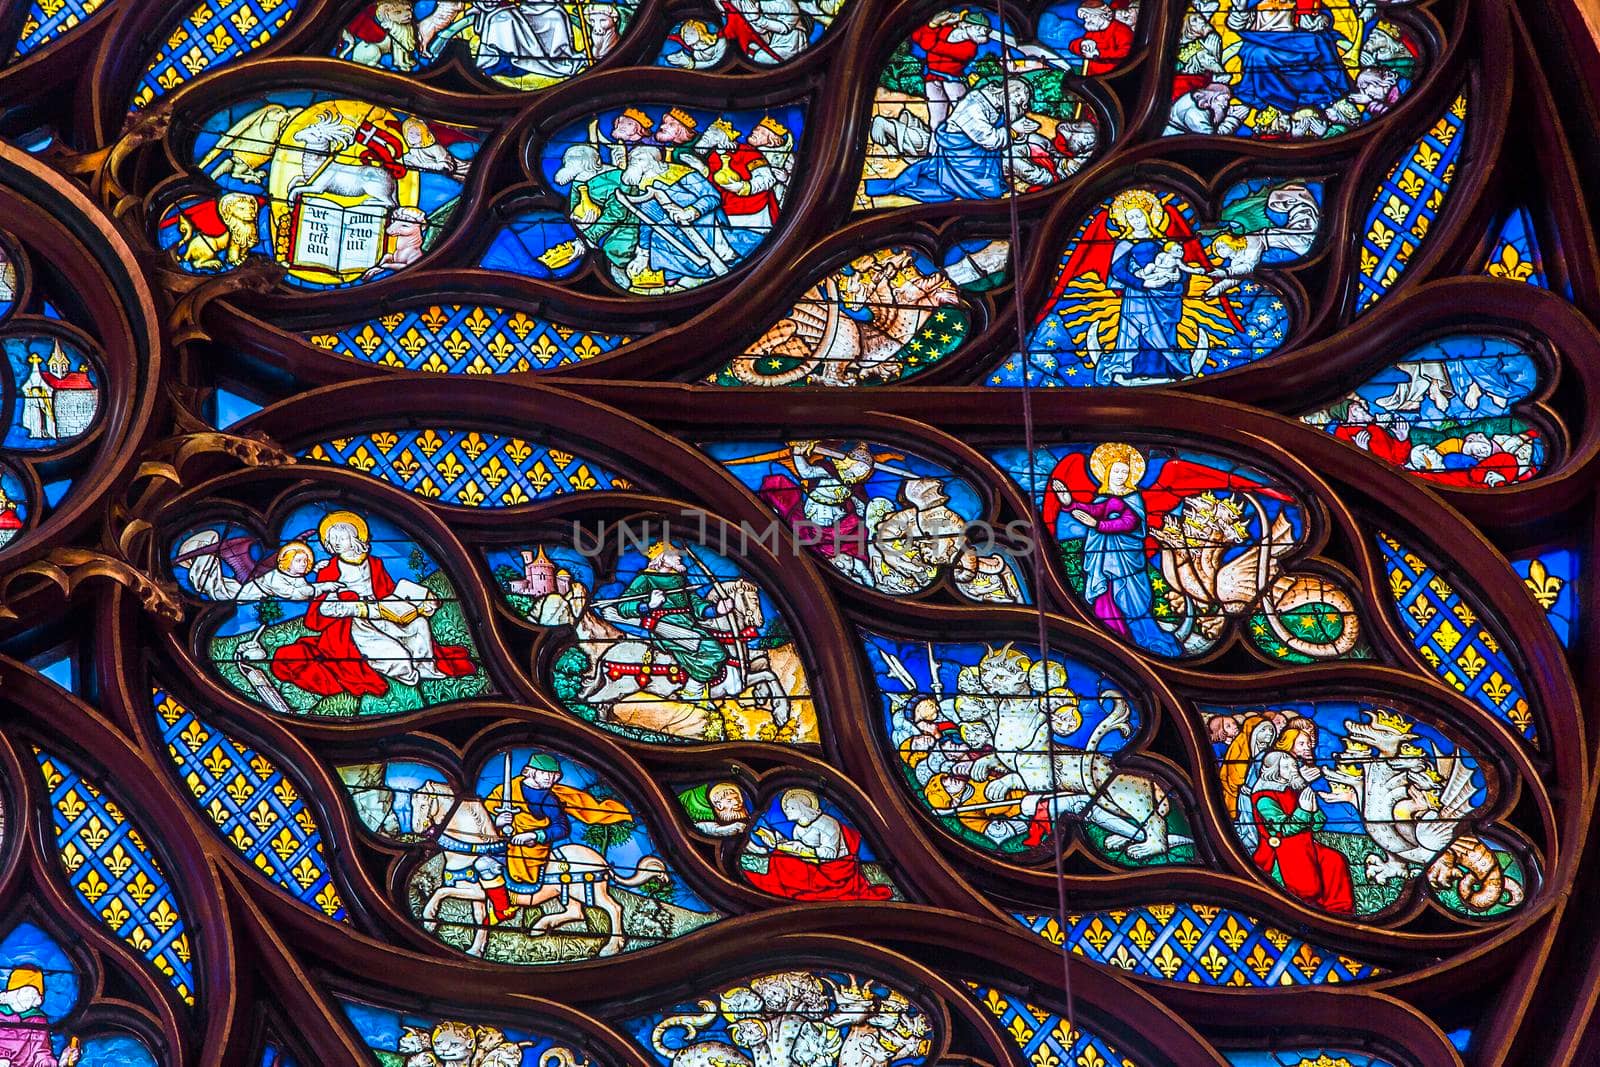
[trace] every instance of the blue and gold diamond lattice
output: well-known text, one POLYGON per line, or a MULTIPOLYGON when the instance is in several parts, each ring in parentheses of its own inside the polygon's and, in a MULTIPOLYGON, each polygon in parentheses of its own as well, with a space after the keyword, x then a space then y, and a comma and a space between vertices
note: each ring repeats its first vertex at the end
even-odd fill
POLYGON ((1067 914, 1065 931, 1056 916, 1016 914, 1017 921, 1042 938, 1092 962, 1113 966, 1143 977, 1208 986, 1261 987, 1340 984, 1373 978, 1383 972, 1376 966, 1324 949, 1235 910, 1197 903, 1171 903, 1093 913, 1067 914))
POLYGON ((1448 196, 1463 145, 1468 101, 1464 91, 1422 138, 1392 166, 1377 191, 1365 219, 1365 230, 1359 256, 1360 268, 1356 308, 1359 314, 1371 308, 1395 285, 1407 267, 1412 254, 1420 247, 1442 210, 1448 196))
POLYGON ((197 5, 176 23, 150 61, 132 98, 132 110, 139 110, 188 81, 245 55, 265 45, 295 14, 299 0, 212 0, 197 5))
POLYGON ((345 921, 346 913, 324 854, 320 830, 314 816, 294 784, 265 756, 200 719, 161 689, 155 689, 153 698, 163 741, 188 791, 225 841, 246 860, 292 896, 335 920, 345 921))
POLYGON ((1387 534, 1379 534, 1378 544, 1383 556, 1396 617, 1408 633, 1417 652, 1439 678, 1496 717, 1508 722, 1529 741, 1537 738, 1534 718, 1525 689, 1505 650, 1505 642, 1443 575, 1387 534))
POLYGON ((175 892, 142 835, 130 824, 121 808, 60 758, 36 748, 35 752, 49 796, 59 860, 77 899, 86 911, 158 969, 187 1004, 195 1004, 191 948, 175 892))
POLYGON ((598 357, 632 341, 627 335, 605 334, 569 327, 502 307, 454 304, 399 311, 339 331, 309 333, 306 338, 318 348, 355 360, 401 369, 451 374, 500 374, 545 370, 598 357))
POLYGON ((1135 1061, 1124 1056, 1101 1038, 1086 1031, 1061 1015, 1033 1005, 1020 998, 997 989, 966 982, 966 986, 978 1003, 998 1022, 999 1026, 1019 1049, 1022 1061, 1035 1067, 1136 1067, 1135 1061))
POLYGON ((496 508, 517 506, 535 500, 566 494, 631 488, 631 483, 593 461, 562 450, 497 433, 438 428, 414 431, 380 432, 337 438, 304 449, 304 458, 347 467, 426 498, 469 507, 496 508))

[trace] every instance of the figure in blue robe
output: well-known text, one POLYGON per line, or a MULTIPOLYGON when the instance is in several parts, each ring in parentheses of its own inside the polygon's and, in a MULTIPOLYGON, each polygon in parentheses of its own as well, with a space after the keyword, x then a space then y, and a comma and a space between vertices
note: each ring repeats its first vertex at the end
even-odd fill
MULTIPOLYGON (((1120 496, 1101 492, 1091 504, 1073 504, 1074 508, 1090 515, 1096 524, 1084 524, 1084 595, 1098 618, 1112 631, 1127 637, 1141 647, 1164 656, 1179 656, 1182 650, 1175 638, 1156 621, 1149 563, 1144 547, 1147 532, 1146 509, 1141 492, 1125 490, 1120 496)), ((1069 513, 1062 516, 1061 522, 1076 521, 1069 513)), ((1058 529, 1058 540, 1064 540, 1068 533, 1058 529)))
POLYGON ((1324 108, 1347 95, 1353 83, 1338 44, 1341 40, 1326 5, 1318 0, 1233 0, 1227 24, 1240 35, 1239 56, 1242 69, 1233 90, 1235 97, 1260 111, 1272 107, 1287 115, 1306 107, 1324 108))
POLYGON ((1122 290, 1119 327, 1113 347, 1103 353, 1095 367, 1096 385, 1117 385, 1124 378, 1186 378, 1190 373, 1186 355, 1178 353, 1177 330, 1183 311, 1183 301, 1187 288, 1187 274, 1151 271, 1151 264, 1162 254, 1166 243, 1162 239, 1149 238, 1119 241, 1113 252, 1109 284, 1122 290))
MULTIPOLYGON (((997 81, 964 95, 945 121, 932 131, 930 155, 909 165, 893 179, 870 179, 865 182, 865 193, 871 197, 900 195, 925 204, 960 199, 997 199, 1007 195, 1007 154, 1013 140, 1006 112, 1006 84, 997 81)), ((1030 92, 1024 82, 1011 82, 1014 108, 1019 116, 1025 111, 1030 92)))
POLYGON ((641 159, 631 162, 624 174, 625 192, 646 221, 640 228, 639 243, 651 269, 663 271, 667 278, 706 280, 723 275, 762 242, 764 230, 732 227, 724 210, 720 191, 708 178, 682 164, 664 162, 657 148, 636 149, 641 159), (675 209, 686 209, 694 214, 682 222, 674 218, 666 203, 656 197, 658 193, 675 209), (633 184, 638 191, 626 190, 626 184, 633 184))

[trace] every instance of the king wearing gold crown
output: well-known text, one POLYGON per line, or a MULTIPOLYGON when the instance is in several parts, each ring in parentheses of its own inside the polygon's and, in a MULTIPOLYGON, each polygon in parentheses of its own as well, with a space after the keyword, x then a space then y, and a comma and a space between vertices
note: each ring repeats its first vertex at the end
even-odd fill
POLYGON ((788 183, 792 142, 788 129, 771 116, 764 116, 741 142, 738 131, 725 120, 718 120, 707 133, 705 143, 712 148, 706 160, 712 180, 721 193, 724 210, 732 227, 768 231, 777 223, 782 196, 788 183))
POLYGON ((381 559, 372 554, 368 522, 354 511, 336 510, 326 514, 318 526, 319 543, 332 555, 314 574, 319 593, 310 600, 302 622, 313 633, 277 650, 272 660, 273 675, 321 698, 341 694, 382 696, 392 681, 415 686, 423 680, 473 674, 476 668, 467 647, 435 644, 429 622, 438 604, 429 590, 409 580, 398 583, 390 577, 381 559))

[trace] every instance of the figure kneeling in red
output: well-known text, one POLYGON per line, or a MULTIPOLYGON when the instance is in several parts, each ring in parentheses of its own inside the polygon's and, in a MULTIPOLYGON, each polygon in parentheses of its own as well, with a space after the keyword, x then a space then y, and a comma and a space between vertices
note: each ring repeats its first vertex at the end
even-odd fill
POLYGON ((746 879, 758 888, 781 897, 797 900, 888 900, 894 896, 892 887, 869 882, 864 874, 861 855, 862 838, 856 829, 822 810, 820 797, 809 789, 791 788, 783 793, 779 803, 784 816, 794 823, 793 837, 784 838, 768 827, 758 826, 752 833, 748 850, 768 855, 766 872, 744 871, 746 879))
MULTIPOLYGON (((1315 736, 1307 730, 1291 728, 1284 731, 1272 750, 1265 754, 1251 797, 1258 839, 1253 858, 1256 865, 1297 897, 1335 914, 1352 914, 1355 909, 1352 880, 1344 854, 1315 840, 1313 833, 1323 827, 1327 820, 1311 782, 1323 775, 1314 762, 1315 736)), ((1335 785, 1326 796, 1353 803, 1356 798, 1349 786, 1335 785)))

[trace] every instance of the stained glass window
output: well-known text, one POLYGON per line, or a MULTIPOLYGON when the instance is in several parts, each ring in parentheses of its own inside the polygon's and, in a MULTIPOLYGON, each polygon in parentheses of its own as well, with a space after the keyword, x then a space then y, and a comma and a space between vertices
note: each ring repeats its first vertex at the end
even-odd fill
POLYGON ((18 0, 0 5, 0 1067, 374 1064, 378 1067, 1410 1067, 1597 1063, 1593 818, 1600 264, 1591 212, 1600 189, 1600 45, 1577 0, 1039 0, 983 5, 846 0, 18 0))

